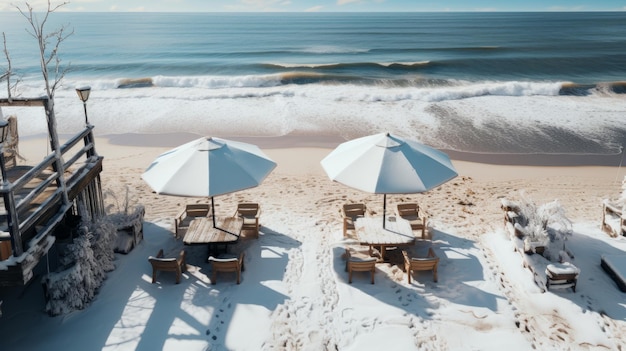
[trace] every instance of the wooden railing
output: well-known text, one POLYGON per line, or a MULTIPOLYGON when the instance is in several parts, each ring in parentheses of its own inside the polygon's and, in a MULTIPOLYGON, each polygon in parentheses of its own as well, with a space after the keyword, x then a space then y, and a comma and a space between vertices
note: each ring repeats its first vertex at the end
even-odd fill
MULTIPOLYGON (((7 215, 6 227, 11 237, 13 256, 20 256, 24 251, 25 241, 32 240, 36 243, 54 229, 55 224, 59 223, 71 205, 63 199, 69 199, 67 195, 73 187, 79 186, 89 171, 97 167, 101 167, 101 158, 96 155, 92 132, 93 126, 87 125, 84 129, 61 146, 58 154, 54 150, 39 163, 13 182, 4 179, 0 189, 7 215), (38 232, 35 227, 48 218, 48 222, 38 232), (74 148, 82 139, 85 145, 74 152, 74 148), (59 160, 67 159, 58 170, 59 160), (84 159, 84 164, 77 166, 78 162, 84 159)), ((78 191, 72 191, 75 195, 78 191)))

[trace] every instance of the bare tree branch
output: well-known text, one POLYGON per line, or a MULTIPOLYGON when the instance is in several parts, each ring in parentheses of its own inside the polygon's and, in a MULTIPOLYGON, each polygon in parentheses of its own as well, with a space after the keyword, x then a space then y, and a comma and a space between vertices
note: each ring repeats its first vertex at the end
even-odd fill
MULTIPOLYGON (((2 33, 3 39, 3 49, 7 63, 7 68, 5 72, 1 77, 0 75, 0 81, 1 81, 6 78, 7 84, 7 96, 10 103, 12 98, 11 93, 12 88, 11 83, 11 77, 13 73, 11 60, 7 46, 6 34, 4 32, 2 33)), ((14 87, 18 86, 17 85, 17 80, 16 82, 14 87)))
POLYGON ((40 52, 40 65, 45 84, 46 93, 50 100, 53 100, 56 89, 65 75, 69 70, 69 64, 66 68, 61 66, 61 60, 58 54, 60 44, 66 39, 74 33, 72 29, 68 34, 67 27, 62 25, 58 30, 47 33, 45 31, 45 27, 50 14, 69 2, 64 2, 56 6, 52 6, 51 1, 47 1, 47 10, 41 20, 35 15, 33 7, 27 2, 25 4, 27 10, 17 7, 18 11, 25 17, 31 26, 32 31, 26 31, 38 41, 40 52), (50 70, 52 65, 54 77, 51 77, 50 70), (48 45, 53 45, 52 50, 48 50, 48 45))

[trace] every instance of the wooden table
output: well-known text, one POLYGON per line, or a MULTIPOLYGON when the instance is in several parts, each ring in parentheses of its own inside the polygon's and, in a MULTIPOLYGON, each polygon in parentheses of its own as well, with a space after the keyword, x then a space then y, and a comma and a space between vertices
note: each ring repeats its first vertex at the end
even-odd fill
POLYGON ((387 247, 391 247, 413 245, 415 242, 415 237, 409 221, 394 216, 386 217, 385 229, 383 226, 383 221, 382 217, 358 217, 355 223, 356 234, 361 245, 367 245, 371 247, 375 246, 380 247, 381 261, 385 261, 385 252, 387 247))
POLYGON ((216 229, 213 225, 213 219, 209 217, 198 217, 192 220, 186 233, 183 239, 185 245, 208 245, 210 254, 223 244, 226 249, 228 244, 233 244, 238 241, 243 223, 242 218, 230 217, 216 218, 216 229))

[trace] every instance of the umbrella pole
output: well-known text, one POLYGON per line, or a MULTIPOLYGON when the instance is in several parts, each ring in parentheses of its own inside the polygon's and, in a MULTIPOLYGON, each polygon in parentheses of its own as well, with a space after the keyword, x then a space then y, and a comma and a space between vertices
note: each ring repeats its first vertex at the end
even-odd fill
POLYGON ((212 195, 211 200, 211 206, 213 221, 213 228, 216 228, 215 215, 215 213, 214 198, 212 195))
POLYGON ((385 228, 385 224, 386 220, 385 221, 386 211, 386 192, 384 195, 384 199, 383 216, 383 228, 385 228))

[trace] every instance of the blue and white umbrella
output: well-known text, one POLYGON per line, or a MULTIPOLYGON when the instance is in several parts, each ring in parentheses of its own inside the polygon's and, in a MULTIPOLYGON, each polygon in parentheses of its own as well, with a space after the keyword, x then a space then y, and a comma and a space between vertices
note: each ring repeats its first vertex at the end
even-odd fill
POLYGON ((258 186, 277 165, 255 145, 213 137, 203 137, 177 147, 158 156, 140 177, 158 194, 195 197, 211 197, 213 216, 215 221, 213 201, 214 196, 226 194, 258 186))
POLYGON ((402 194, 426 192, 452 179, 458 175, 447 154, 418 142, 404 139, 388 133, 381 133, 351 140, 341 144, 322 160, 321 164, 330 179, 356 189, 375 194, 384 194, 383 226, 386 209, 386 194, 402 194))

